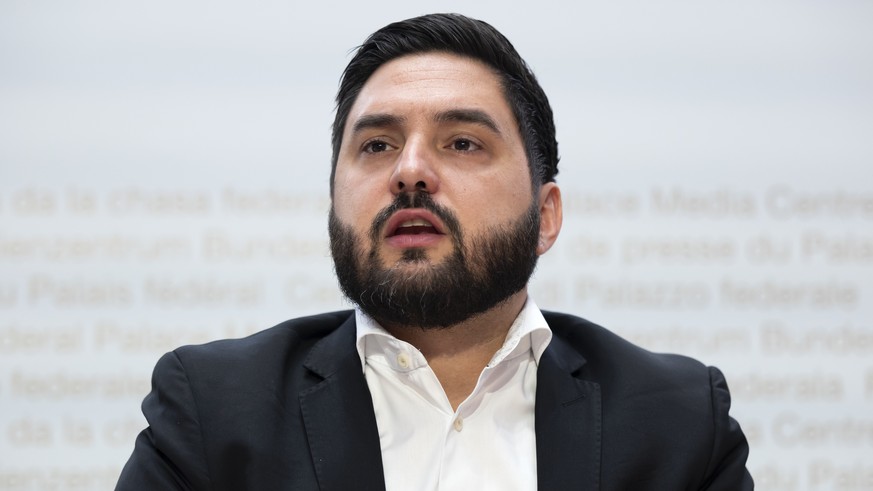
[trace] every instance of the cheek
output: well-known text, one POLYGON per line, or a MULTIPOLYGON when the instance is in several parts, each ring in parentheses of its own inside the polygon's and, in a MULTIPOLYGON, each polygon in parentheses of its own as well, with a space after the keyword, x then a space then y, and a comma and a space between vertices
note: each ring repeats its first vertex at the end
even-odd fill
POLYGON ((340 223, 351 228, 354 232, 356 237, 360 238, 365 237, 369 230, 372 220, 372 216, 358 204, 346 199, 338 199, 335 197, 333 206, 335 214, 340 223))
POLYGON ((387 178, 377 172, 365 172, 361 170, 347 169, 340 165, 337 170, 334 181, 334 191, 333 200, 336 207, 343 207, 354 212, 361 213, 380 204, 384 207, 386 199, 390 203, 391 196, 387 178))
POLYGON ((333 201, 336 206, 342 205, 349 195, 351 190, 350 181, 348 174, 342 170, 342 166, 337 168, 334 176, 333 187, 333 201))
POLYGON ((345 175, 338 172, 334 184, 334 189, 332 201, 334 210, 338 218, 344 223, 358 229, 361 221, 365 219, 368 212, 368 206, 374 201, 363 186, 354 184, 354 180, 345 175))
POLYGON ((496 173, 492 176, 456 187, 458 191, 454 200, 458 204, 454 207, 462 222, 478 226, 486 226, 503 223, 509 220, 514 220, 529 207, 533 197, 528 174, 520 174, 516 172, 496 173))

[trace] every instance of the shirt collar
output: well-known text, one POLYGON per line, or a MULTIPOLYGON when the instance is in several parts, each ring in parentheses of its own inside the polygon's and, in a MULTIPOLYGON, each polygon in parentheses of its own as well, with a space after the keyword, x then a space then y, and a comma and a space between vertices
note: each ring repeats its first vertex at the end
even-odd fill
MULTIPOLYGON (((542 313, 532 298, 528 296, 524 306, 510 327, 503 345, 493 356, 488 366, 494 366, 511 357, 530 351, 538 366, 541 357, 552 338, 552 333, 542 313)), ((366 357, 371 354, 373 350, 384 349, 386 345, 408 344, 396 338, 356 306, 355 310, 356 324, 356 346, 363 368, 366 364, 366 357), (367 342, 368 338, 380 342, 367 342)))

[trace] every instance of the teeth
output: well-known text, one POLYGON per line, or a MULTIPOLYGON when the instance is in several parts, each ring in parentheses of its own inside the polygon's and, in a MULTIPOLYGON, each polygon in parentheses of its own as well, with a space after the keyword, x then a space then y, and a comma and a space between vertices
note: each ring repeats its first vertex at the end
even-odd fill
POLYGON ((412 227, 420 226, 433 227, 428 221, 418 218, 420 219, 415 219, 403 222, 399 226, 399 228, 412 227))

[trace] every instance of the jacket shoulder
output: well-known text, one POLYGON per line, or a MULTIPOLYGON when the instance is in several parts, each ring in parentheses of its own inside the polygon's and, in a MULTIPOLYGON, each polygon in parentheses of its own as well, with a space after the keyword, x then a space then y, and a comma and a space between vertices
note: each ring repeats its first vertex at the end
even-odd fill
POLYGON ((213 359, 231 360, 238 358, 251 360, 255 357, 261 358, 299 348, 306 349, 312 345, 335 331, 353 316, 353 310, 343 310, 291 319, 243 338, 217 340, 203 344, 183 346, 176 349, 175 353, 183 360, 196 359, 202 361, 213 359))
POLYGON ((650 352, 587 320, 567 314, 543 312, 556 341, 565 350, 581 355, 585 360, 573 376, 598 384, 601 396, 602 434, 602 474, 604 481, 611 481, 603 489, 753 489, 752 480, 745 468, 748 444, 737 422, 729 416, 730 394, 721 372, 686 356, 650 352))
POLYGON ((354 315, 351 309, 292 319, 243 338, 218 340, 203 344, 183 346, 174 350, 173 354, 177 357, 195 391, 201 387, 222 387, 228 390, 235 387, 268 385, 272 388, 278 388, 281 379, 294 381, 294 386, 308 379, 309 371, 304 368, 304 361, 315 345, 326 338, 346 335, 352 342, 346 343, 354 353, 354 315), (347 324, 346 329, 340 329, 347 324))
POLYGON ((555 338, 559 339, 585 358, 584 372, 599 382, 613 382, 619 385, 636 385, 642 383, 650 384, 660 382, 668 384, 679 384, 692 381, 708 384, 709 372, 706 366, 697 360, 683 355, 653 352, 636 345, 603 327, 580 317, 563 313, 543 312, 555 338))
POLYGON ((277 489, 281 482, 293 489, 312 489, 316 480, 313 467, 305 464, 292 466, 288 463, 310 462, 309 445, 303 428, 299 394, 323 380, 305 366, 305 358, 320 342, 335 339, 338 345, 352 344, 344 355, 340 350, 329 350, 331 356, 354 356, 353 343, 346 343, 346 338, 354 339, 354 317, 351 311, 341 311, 290 320, 244 338, 221 340, 199 345, 184 346, 164 355, 158 362, 153 373, 152 391, 143 402, 143 413, 150 424, 137 440, 136 448, 120 480, 118 489, 180 489, 183 482, 186 489, 277 489))

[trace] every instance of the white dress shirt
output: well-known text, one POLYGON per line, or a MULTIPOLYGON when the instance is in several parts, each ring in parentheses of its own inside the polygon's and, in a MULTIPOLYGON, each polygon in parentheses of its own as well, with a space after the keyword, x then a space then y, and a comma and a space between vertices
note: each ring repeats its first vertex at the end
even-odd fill
POLYGON ((454 490, 535 490, 537 485, 534 415, 537 363, 553 335, 536 304, 529 297, 524 307, 509 329, 504 344, 495 354, 480 375, 475 389, 454 411, 440 383, 424 357, 415 347, 394 337, 360 310, 356 312, 357 346, 373 402, 381 446, 383 466, 387 490, 443 491, 454 490))

